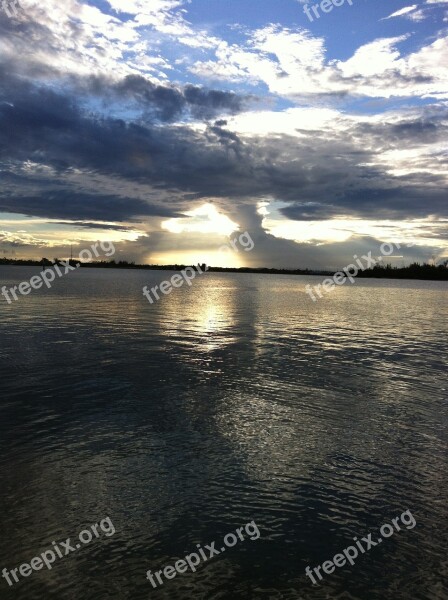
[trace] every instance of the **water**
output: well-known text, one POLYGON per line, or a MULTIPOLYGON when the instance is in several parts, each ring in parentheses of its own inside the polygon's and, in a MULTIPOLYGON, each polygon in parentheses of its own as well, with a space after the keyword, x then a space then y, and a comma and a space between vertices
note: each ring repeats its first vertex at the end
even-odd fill
MULTIPOLYGON (((303 291, 307 283, 317 284, 316 278, 209 273, 152 305, 142 296, 142 285, 153 285, 173 273, 84 269, 57 281, 51 290, 39 290, 9 306, 0 296, 1 342, 1 514, 0 567, 11 570, 94 523, 110 516, 117 533, 90 543, 11 587, 0 578, 1 599, 230 599, 446 599, 448 514, 447 449, 447 348, 448 285, 443 282, 359 280, 355 286, 340 287, 315 305, 303 291), (159 570, 214 540, 220 549, 223 537, 254 519, 261 539, 241 542, 197 568, 197 572, 179 575, 154 591, 145 572, 159 570), (409 508, 418 525, 399 532, 313 586, 304 567, 317 567, 372 531, 377 540, 379 528, 409 508)), ((14 285, 39 273, 37 268, 0 267, 0 285, 14 285)))

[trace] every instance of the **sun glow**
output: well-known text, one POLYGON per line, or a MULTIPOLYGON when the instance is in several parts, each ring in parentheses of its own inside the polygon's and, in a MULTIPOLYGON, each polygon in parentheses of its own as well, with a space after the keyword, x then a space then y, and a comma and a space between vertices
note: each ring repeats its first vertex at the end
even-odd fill
POLYGON ((238 268, 246 265, 241 262, 239 257, 242 253, 230 251, 219 251, 219 249, 211 251, 206 250, 202 251, 190 251, 168 252, 160 253, 156 255, 152 255, 145 260, 148 264, 170 265, 187 265, 206 264, 213 267, 238 268))
POLYGON ((228 236, 238 229, 238 224, 232 221, 225 215, 219 213, 215 206, 209 203, 206 203, 201 206, 191 211, 185 213, 187 216, 183 218, 175 218, 162 222, 162 228, 172 233, 178 234, 188 232, 218 234, 228 236))

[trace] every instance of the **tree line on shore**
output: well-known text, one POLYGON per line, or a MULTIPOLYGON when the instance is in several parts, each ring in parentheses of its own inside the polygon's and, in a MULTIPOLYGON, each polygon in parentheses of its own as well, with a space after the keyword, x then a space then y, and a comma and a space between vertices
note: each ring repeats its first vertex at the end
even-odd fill
MULTIPOLYGON (((421 264, 416 262, 404 267, 393 266, 389 264, 376 266, 359 272, 357 277, 364 278, 418 279, 425 280, 448 280, 448 260, 438 265, 425 263, 421 264)), ((142 265, 122 260, 84 262, 72 260, 67 261, 72 267, 79 264, 83 268, 143 269, 148 270, 161 270, 180 271, 191 265, 142 265)), ((248 267, 235 268, 217 267, 209 267, 208 272, 226 272, 294 275, 331 276, 335 274, 328 271, 305 269, 252 268, 248 267)), ((40 260, 26 259, 14 259, 3 257, 0 261, 0 265, 33 266, 50 269, 53 264, 60 264, 60 259, 55 258, 53 262, 45 258, 40 260)))

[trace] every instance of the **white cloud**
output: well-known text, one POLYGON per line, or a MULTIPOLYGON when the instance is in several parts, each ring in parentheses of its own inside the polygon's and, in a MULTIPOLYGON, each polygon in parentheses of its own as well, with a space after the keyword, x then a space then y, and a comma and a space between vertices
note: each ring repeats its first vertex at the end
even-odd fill
POLYGON ((447 39, 441 38, 411 54, 403 55, 397 48, 408 36, 375 40, 358 48, 350 59, 343 61, 327 61, 326 56, 325 40, 303 29, 293 30, 274 25, 253 32, 245 45, 229 45, 222 43, 216 50, 216 60, 198 61, 190 68, 192 72, 204 78, 246 82, 252 84, 264 82, 272 93, 306 102, 319 96, 353 94, 351 95, 389 98, 393 96, 448 98, 448 54, 447 39))
MULTIPOLYGON (((117 16, 106 14, 99 9, 76 0, 28 0, 27 8, 19 17, 32 28, 33 44, 31 48, 27 36, 4 37, 0 42, 0 51, 11 60, 20 55, 18 69, 25 75, 39 64, 65 76, 73 74, 83 76, 100 74, 116 80, 130 74, 140 74, 155 82, 164 82, 175 69, 189 69, 191 73, 207 81, 222 80, 252 85, 265 84, 271 93, 302 102, 314 102, 320 97, 353 95, 388 98, 392 96, 448 98, 447 45, 442 38, 406 57, 398 49, 405 37, 376 39, 360 47, 346 61, 327 60, 325 39, 303 28, 294 29, 271 25, 247 33, 247 42, 238 44, 227 42, 191 25, 187 20, 184 0, 107 0, 117 16), (163 42, 169 42, 169 56, 162 54, 163 42), (204 52, 208 52, 207 60, 197 58, 204 52), (192 50, 186 54, 185 46, 192 50)), ((418 4, 397 11, 390 16, 407 15, 419 20, 418 4)), ((440 5, 446 2, 428 0, 427 4, 440 5)))
MULTIPOLYGON (((419 22, 424 20, 430 15, 431 7, 424 6, 419 8, 419 5, 412 5, 401 9, 380 20, 387 20, 392 18, 403 17, 407 19, 411 20, 415 22, 419 22)), ((448 0, 426 0, 425 5, 448 5, 448 0)))
POLYGON ((27 69, 34 70, 37 65, 51 69, 55 74, 84 76, 100 74, 117 80, 128 74, 142 74, 155 82, 166 80, 166 70, 172 70, 169 58, 160 56, 160 44, 165 39, 172 42, 174 47, 215 48, 219 41, 205 31, 197 31, 186 21, 183 7, 186 0, 107 0, 116 16, 110 15, 80 0, 26 0, 26 5, 17 18, 30 30, 33 40, 32 46, 27 35, 4 37, 0 42, 0 50, 5 57, 13 58, 19 55, 21 60, 19 67, 26 76, 27 69))
POLYGON ((407 15, 415 10, 418 6, 419 5, 413 5, 411 6, 405 7, 391 14, 387 17, 386 17, 381 20, 385 20, 393 18, 402 16, 407 15))
POLYGON ((290 108, 283 111, 253 111, 244 113, 228 118, 228 124, 232 131, 247 136, 255 135, 264 136, 269 136, 273 134, 300 137, 306 137, 316 130, 326 130, 339 128, 343 129, 351 125, 351 118, 336 110, 321 108, 290 108))
POLYGON ((336 66, 341 70, 344 77, 350 77, 360 75, 367 77, 382 75, 387 71, 397 67, 399 63, 396 62, 400 57, 400 52, 396 49, 396 45, 406 39, 406 36, 396 37, 397 38, 379 39, 360 47, 350 59, 344 62, 338 62, 336 66))

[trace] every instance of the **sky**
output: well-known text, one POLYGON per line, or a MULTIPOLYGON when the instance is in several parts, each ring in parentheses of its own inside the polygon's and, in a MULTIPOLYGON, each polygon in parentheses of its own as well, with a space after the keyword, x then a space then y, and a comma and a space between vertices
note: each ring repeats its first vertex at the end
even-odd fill
POLYGON ((330 0, 318 3, 301 0, 63 0, 12 0, 0 7, 0 256, 19 258, 67 257, 99 240, 115 242, 118 259, 150 264, 206 264, 231 267, 340 268, 352 262, 354 254, 376 250, 384 242, 405 245, 393 259, 398 266, 414 261, 442 261, 448 257, 448 1, 428 0, 414 4, 401 0, 330 0), (255 243, 252 252, 222 252, 219 248, 246 231, 255 243))

